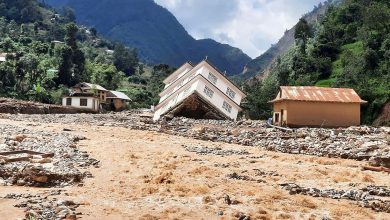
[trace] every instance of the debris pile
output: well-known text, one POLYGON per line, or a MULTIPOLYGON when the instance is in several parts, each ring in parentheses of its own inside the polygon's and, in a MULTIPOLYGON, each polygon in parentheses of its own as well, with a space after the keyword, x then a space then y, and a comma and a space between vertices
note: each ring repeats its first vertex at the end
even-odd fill
POLYGON ((212 148, 208 147, 198 146, 189 146, 183 145, 184 149, 190 152, 195 152, 196 154, 203 155, 213 154, 214 155, 222 156, 241 155, 249 155, 249 152, 248 152, 244 150, 232 150, 234 149, 225 150, 219 147, 212 148))
POLYGON ((43 131, 35 131, 13 126, 0 124, 0 164, 0 184, 6 185, 33 186, 43 186, 47 187, 54 186, 66 186, 71 184, 78 183, 85 177, 90 176, 89 171, 81 172, 79 169, 93 165, 98 165, 98 161, 89 157, 88 153, 76 149, 76 142, 84 138, 83 137, 72 135, 64 132, 58 133, 43 131))
POLYGON ((14 199, 20 201, 14 206, 19 208, 23 208, 25 212, 25 219, 59 219, 76 220, 79 213, 76 212, 76 208, 80 205, 70 200, 66 200, 54 198, 48 198, 50 197, 57 196, 61 194, 61 189, 34 195, 30 194, 16 194, 12 193, 5 196, 4 199, 14 199))
POLYGON ((290 194, 299 194, 306 195, 314 197, 322 197, 336 199, 346 199, 356 201, 363 207, 370 208, 376 211, 381 212, 385 212, 390 213, 390 190, 385 186, 368 186, 361 189, 338 190, 336 189, 326 189, 308 188, 302 187, 294 183, 279 184, 283 189, 288 190, 290 194))

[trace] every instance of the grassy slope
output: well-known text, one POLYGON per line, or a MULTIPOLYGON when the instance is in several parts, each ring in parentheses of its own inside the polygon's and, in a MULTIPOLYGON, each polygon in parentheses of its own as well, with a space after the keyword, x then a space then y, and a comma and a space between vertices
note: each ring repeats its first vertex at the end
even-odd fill
POLYGON ((343 73, 342 59, 345 55, 347 51, 351 51, 354 55, 358 55, 363 53, 363 44, 361 41, 357 41, 357 42, 349 44, 342 46, 342 51, 337 60, 332 63, 332 73, 329 79, 321 80, 316 83, 316 86, 323 87, 331 87, 334 82, 335 82, 337 77, 342 75, 343 73))

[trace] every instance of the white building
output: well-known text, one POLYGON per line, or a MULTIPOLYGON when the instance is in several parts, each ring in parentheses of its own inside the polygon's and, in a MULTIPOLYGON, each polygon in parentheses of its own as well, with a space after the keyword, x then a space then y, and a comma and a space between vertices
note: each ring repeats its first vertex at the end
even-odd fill
POLYGON ((170 114, 194 118, 204 118, 225 119, 236 120, 238 113, 242 110, 240 106, 242 99, 246 97, 244 93, 211 64, 206 59, 194 66, 190 63, 186 63, 164 80, 165 86, 164 90, 159 94, 161 98, 159 103, 155 108, 154 120, 159 120, 163 115, 170 114))
POLYGON ((97 111, 99 111, 100 107, 100 102, 99 98, 97 98, 89 95, 84 97, 82 96, 67 96, 63 97, 62 104, 64 106, 69 106, 77 108, 82 108, 91 109, 97 111))
POLYGON ((101 104, 105 104, 108 90, 101 86, 100 85, 83 82, 78 84, 71 88, 70 94, 68 96, 64 96, 62 100, 62 106, 69 106, 79 108, 84 108, 91 109, 97 111, 101 110, 101 104))

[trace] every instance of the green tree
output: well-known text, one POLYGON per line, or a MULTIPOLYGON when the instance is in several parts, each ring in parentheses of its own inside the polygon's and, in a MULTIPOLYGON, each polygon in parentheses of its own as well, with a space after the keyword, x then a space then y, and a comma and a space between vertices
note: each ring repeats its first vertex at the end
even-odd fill
POLYGON ((298 41, 296 42, 300 45, 302 52, 302 53, 306 53, 306 48, 308 39, 313 36, 313 34, 310 26, 307 21, 303 18, 301 18, 295 27, 295 29, 294 38, 298 41))
POLYGON ((123 44, 116 44, 115 47, 113 56, 114 60, 114 64, 118 70, 123 72, 128 76, 134 74, 136 67, 138 64, 138 60, 137 51, 134 49, 130 49, 126 48, 123 44))
POLYGON ((72 73, 72 66, 73 68, 72 59, 72 48, 66 45, 60 49, 60 57, 59 72, 57 80, 56 79, 57 85, 58 85, 62 84, 68 86, 73 86, 71 85, 72 73))
POLYGON ((78 32, 78 28, 74 23, 70 23, 66 25, 65 30, 65 43, 73 50, 74 50, 78 49, 77 43, 76 36, 78 32))

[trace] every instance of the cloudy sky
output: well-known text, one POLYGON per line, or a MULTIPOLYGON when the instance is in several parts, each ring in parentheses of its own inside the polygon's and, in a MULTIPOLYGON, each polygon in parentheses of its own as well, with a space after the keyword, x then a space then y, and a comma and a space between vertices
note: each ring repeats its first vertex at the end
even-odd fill
POLYGON ((194 38, 198 39, 207 38, 211 38, 220 42, 229 44, 239 48, 253 58, 258 56, 270 47, 270 45, 277 42, 283 34, 285 30, 293 27, 302 15, 310 11, 323 0, 155 0, 155 2, 164 7, 174 14, 179 21, 194 38))

